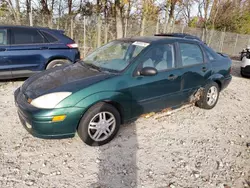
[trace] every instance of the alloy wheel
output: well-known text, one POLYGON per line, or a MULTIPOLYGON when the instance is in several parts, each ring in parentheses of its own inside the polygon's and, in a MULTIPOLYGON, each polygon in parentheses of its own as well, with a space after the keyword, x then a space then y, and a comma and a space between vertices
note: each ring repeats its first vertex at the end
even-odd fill
POLYGON ((210 87, 207 93, 207 103, 209 106, 213 106, 216 102, 218 97, 218 91, 217 87, 213 86, 211 87, 210 87))
POLYGON ((88 133, 92 140, 99 142, 107 139, 111 136, 115 129, 116 125, 116 120, 113 114, 109 112, 105 111, 107 112, 101 112, 95 115, 91 120, 88 126, 88 133))

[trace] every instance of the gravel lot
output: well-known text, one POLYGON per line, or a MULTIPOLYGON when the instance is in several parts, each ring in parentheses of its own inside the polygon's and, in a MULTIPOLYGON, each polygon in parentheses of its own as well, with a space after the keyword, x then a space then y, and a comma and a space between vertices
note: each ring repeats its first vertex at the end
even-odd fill
POLYGON ((239 76, 239 63, 235 62, 233 69, 233 79, 228 88, 221 93, 217 106, 211 110, 203 110, 193 106, 180 109, 171 113, 163 113, 147 118, 140 118, 135 122, 122 127, 117 137, 110 143, 101 147, 90 147, 84 144, 78 136, 71 139, 53 140, 46 140, 35 138, 28 134, 19 122, 13 99, 13 92, 23 81, 0 82, 0 112, 1 116, 0 127, 0 188, 13 187, 42 187, 46 188, 53 187, 81 187, 120 188, 124 187, 167 188, 187 187, 216 188, 227 188, 234 187, 239 188, 250 187, 250 147, 246 147, 250 139, 250 80, 239 76))

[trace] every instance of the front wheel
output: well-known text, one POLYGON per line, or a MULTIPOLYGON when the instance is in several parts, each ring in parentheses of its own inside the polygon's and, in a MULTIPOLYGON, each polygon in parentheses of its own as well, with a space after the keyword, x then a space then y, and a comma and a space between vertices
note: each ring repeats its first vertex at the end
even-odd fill
POLYGON ((212 82, 208 84, 207 84, 204 89, 201 97, 199 101, 197 101, 196 105, 201 108, 208 109, 212 109, 217 103, 219 96, 219 87, 217 83, 216 82, 212 82))
POLYGON ((84 115, 81 120, 78 127, 78 134, 82 141, 91 146, 102 145, 106 144, 107 143, 113 139, 118 131, 121 123, 120 115, 116 108, 109 104, 105 103, 98 103, 90 108, 84 115))

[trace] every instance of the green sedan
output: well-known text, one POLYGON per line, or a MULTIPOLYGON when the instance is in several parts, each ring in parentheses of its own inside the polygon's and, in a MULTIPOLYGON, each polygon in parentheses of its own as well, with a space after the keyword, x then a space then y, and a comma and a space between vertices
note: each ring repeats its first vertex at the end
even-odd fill
POLYGON ((87 145, 104 145, 113 139, 117 133, 121 124, 135 120, 143 113, 156 112, 166 108, 177 108, 186 103, 195 102, 197 106, 206 109, 214 108, 218 100, 220 91, 227 87, 231 80, 231 60, 225 55, 217 53, 197 38, 184 34, 159 36, 126 38, 113 41, 97 49, 83 60, 74 64, 59 67, 39 73, 26 80, 22 86, 15 91, 15 100, 20 120, 26 130, 34 136, 42 138, 58 138, 73 137, 76 132, 87 145), (200 96, 196 97, 199 90, 200 96))

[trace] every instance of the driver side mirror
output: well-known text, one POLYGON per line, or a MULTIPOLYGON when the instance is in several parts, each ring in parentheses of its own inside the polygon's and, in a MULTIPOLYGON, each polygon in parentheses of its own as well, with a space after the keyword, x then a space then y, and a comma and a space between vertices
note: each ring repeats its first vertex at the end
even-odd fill
POLYGON ((141 71, 139 71, 140 74, 138 75, 147 76, 153 76, 157 74, 158 72, 155 68, 151 67, 144 67, 144 69, 143 67, 141 71))

